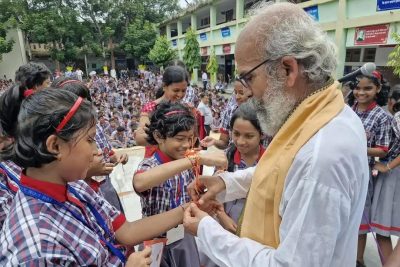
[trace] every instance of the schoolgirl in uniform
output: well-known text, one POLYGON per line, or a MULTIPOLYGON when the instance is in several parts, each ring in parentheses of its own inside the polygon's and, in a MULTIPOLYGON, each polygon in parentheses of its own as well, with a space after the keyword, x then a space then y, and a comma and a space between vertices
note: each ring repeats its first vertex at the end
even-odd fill
MULTIPOLYGON (((164 212, 174 208, 184 203, 190 202, 190 198, 187 192, 187 186, 195 179, 195 175, 192 169, 196 164, 209 166, 226 167, 227 162, 225 155, 221 152, 187 155, 187 151, 191 149, 193 145, 195 133, 195 119, 189 108, 182 104, 160 103, 157 107, 150 119, 147 131, 147 140, 149 143, 157 146, 156 152, 149 158, 144 159, 139 165, 137 170, 133 178, 133 185, 135 190, 141 198, 142 208, 142 213, 144 217, 150 216, 164 212)), ((183 235, 183 228, 180 237, 174 243, 167 245, 164 251, 162 266, 199 266, 199 262, 197 250, 193 237, 189 235, 183 235)))
POLYGON ((14 87, 5 93, 2 100, 9 108, 0 111, 14 118, 19 114, 14 143, 6 150, 0 152, 2 159, 12 160, 24 169, 21 175, 19 190, 14 199, 0 235, 0 266, 12 266, 21 265, 34 266, 51 265, 74 266, 124 266, 150 266, 150 250, 132 254, 127 261, 123 250, 116 243, 128 246, 136 244, 160 234, 181 223, 184 207, 178 207, 166 213, 133 222, 127 222, 124 216, 104 199, 93 191, 81 178, 85 176, 97 150, 94 139, 96 131, 96 111, 88 101, 66 90, 43 90, 24 98, 24 89, 14 87))
MULTIPOLYGON (((100 194, 111 204, 120 211, 124 212, 121 202, 116 191, 111 182, 111 179, 109 175, 112 172, 115 165, 120 163, 124 165, 128 160, 127 154, 122 154, 117 157, 103 129, 98 122, 96 125, 96 134, 95 139, 97 146, 101 151, 101 155, 95 157, 91 167, 88 171, 87 179, 86 180, 91 187, 99 194, 100 194)), ((61 77, 53 81, 52 86, 54 88, 62 88, 74 93, 92 102, 90 93, 85 84, 78 80, 70 78, 61 77)))
MULTIPOLYGON (((262 144, 263 137, 262 132, 255 110, 250 107, 250 105, 245 103, 238 108, 233 115, 230 124, 230 129, 232 132, 232 143, 226 152, 228 160, 228 167, 227 171, 233 172, 255 166, 258 162, 265 150, 262 144)), ((235 227, 238 223, 238 221, 245 203, 245 199, 239 199, 237 200, 225 203, 225 212, 235 223, 235 227)), ((233 229, 227 229, 236 233, 236 227, 233 229)))
MULTIPOLYGON (((21 172, 21 168, 16 164, 10 160, 0 162, 0 230, 9 210, 13 199, 18 190, 19 184, 19 180, 21 172)), ((15 75, 16 86, 25 92, 26 96, 30 94, 48 87, 51 73, 45 65, 39 63, 31 62, 30 63, 20 66, 15 75)), ((0 112, 0 150, 7 149, 12 144, 14 135, 16 130, 16 124, 15 120, 12 120, 7 112, 0 112)), ((1 110, 8 110, 7 103, 1 103, 1 110)))
MULTIPOLYGON (((391 120, 390 116, 381 106, 385 105, 387 101, 387 92, 386 88, 382 88, 383 79, 381 73, 375 70, 371 76, 361 75, 357 77, 357 82, 352 95, 349 96, 349 102, 352 106, 353 109, 360 118, 364 126, 367 139, 369 162, 371 169, 374 165, 375 157, 383 158, 386 156, 389 149, 390 124, 391 120)), ((366 244, 367 233, 371 231, 371 220, 370 213, 374 188, 374 181, 371 175, 366 202, 359 233, 357 260, 357 266, 364 266, 364 262, 363 257, 366 244)))
POLYGON ((371 224, 377 235, 377 241, 382 253, 383 258, 386 262, 393 250, 391 239, 391 235, 400 236, 400 168, 396 168, 400 162, 400 111, 400 89, 395 89, 391 94, 388 103, 388 110, 394 116, 391 123, 390 140, 390 145, 388 154, 386 158, 382 159, 382 162, 377 163, 374 168, 380 172, 376 180, 371 211, 371 224))

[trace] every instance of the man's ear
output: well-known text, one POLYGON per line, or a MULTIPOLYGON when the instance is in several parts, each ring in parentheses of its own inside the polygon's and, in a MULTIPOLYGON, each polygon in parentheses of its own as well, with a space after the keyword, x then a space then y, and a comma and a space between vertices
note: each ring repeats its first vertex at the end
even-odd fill
POLYGON ((297 79, 300 74, 299 72, 300 70, 297 60, 293 57, 291 56, 285 56, 281 59, 281 63, 283 67, 286 72, 286 86, 290 88, 291 87, 293 87, 297 79))

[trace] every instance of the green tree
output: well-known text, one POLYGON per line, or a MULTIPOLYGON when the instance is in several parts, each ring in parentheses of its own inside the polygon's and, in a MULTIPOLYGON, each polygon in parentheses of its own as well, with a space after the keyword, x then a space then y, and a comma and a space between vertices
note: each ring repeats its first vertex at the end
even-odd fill
POLYGON ((146 20, 142 21, 143 20, 136 19, 130 24, 124 37, 124 39, 121 45, 127 53, 131 54, 134 57, 138 59, 143 63, 147 61, 150 50, 154 46, 156 37, 156 32, 153 24, 146 20))
POLYGON ((6 30, 4 24, 3 25, 0 21, 0 62, 2 59, 2 55, 7 53, 11 51, 14 43, 14 40, 6 40, 7 31, 6 30))
POLYGON ((392 37, 395 41, 397 44, 390 54, 389 53, 387 65, 393 67, 393 73, 398 76, 400 76, 400 34, 399 34, 395 32, 393 34, 392 32, 392 37))
POLYGON ((193 69, 198 68, 201 66, 201 60, 199 44, 197 38, 195 31, 191 28, 189 28, 186 33, 184 52, 183 59, 188 69, 191 74, 193 73, 193 69))
POLYGON ((152 49, 150 50, 149 55, 149 59, 159 66, 165 66, 167 62, 168 62, 176 58, 177 56, 176 50, 175 50, 171 47, 170 43, 166 37, 167 36, 162 36, 158 37, 152 49))
POLYGON ((219 66, 218 64, 217 57, 216 57, 214 49, 212 49, 210 54, 206 69, 209 74, 210 72, 211 78, 211 83, 214 84, 216 83, 216 78, 219 66))

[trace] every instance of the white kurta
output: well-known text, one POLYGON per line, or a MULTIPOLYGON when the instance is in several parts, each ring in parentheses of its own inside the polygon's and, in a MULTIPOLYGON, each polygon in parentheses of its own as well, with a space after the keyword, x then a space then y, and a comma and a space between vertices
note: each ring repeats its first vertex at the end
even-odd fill
MULTIPOLYGON (((296 156, 286 178, 285 185, 280 206, 280 213, 282 220, 280 227, 280 245, 276 250, 246 238, 240 238, 223 229, 218 223, 208 216, 202 219, 199 225, 198 232, 199 248, 219 266, 252 267, 290 266, 303 267, 322 267, 355 266, 357 245, 358 231, 364 206, 369 178, 366 137, 363 126, 360 120, 350 108, 346 106, 341 113, 325 126, 303 146, 296 156)), ((226 173, 221 175, 226 184, 226 192, 218 196, 226 201, 246 197, 255 168, 249 168, 235 173, 226 173)))

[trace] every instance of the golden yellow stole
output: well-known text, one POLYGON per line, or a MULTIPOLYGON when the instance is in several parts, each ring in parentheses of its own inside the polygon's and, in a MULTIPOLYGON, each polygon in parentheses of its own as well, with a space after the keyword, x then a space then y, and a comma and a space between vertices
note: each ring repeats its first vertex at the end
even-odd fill
POLYGON ((279 208, 286 177, 290 167, 297 153, 311 137, 315 135, 319 130, 341 112, 344 107, 344 100, 341 92, 338 87, 338 83, 331 83, 327 89, 318 91, 307 98, 300 104, 278 132, 259 161, 253 177, 244 211, 242 223, 240 230, 240 236, 249 238, 271 247, 277 248, 280 242, 279 231, 281 220, 279 213, 279 208))

